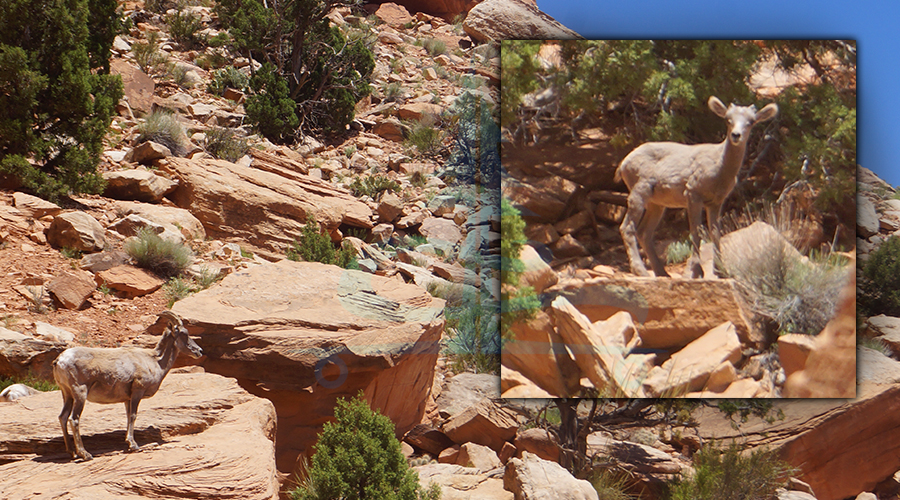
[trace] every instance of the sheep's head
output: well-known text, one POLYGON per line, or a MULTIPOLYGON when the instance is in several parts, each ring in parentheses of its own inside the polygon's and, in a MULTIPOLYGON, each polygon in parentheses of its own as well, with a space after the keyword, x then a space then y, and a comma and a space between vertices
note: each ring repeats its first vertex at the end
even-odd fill
POLYGON ((186 327, 184 327, 182 319, 177 315, 170 311, 165 311, 159 315, 166 317, 169 323, 169 328, 175 340, 175 345, 178 350, 196 359, 203 355, 202 349, 189 337, 186 327))

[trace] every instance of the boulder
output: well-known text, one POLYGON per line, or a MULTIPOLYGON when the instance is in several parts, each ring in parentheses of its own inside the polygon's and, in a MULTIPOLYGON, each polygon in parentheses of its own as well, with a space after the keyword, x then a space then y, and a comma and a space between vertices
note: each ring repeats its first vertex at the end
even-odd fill
POLYGON ((456 443, 461 444, 470 442, 487 446, 498 453, 502 449, 504 443, 513 439, 519 426, 516 413, 497 405, 490 398, 484 398, 475 405, 452 417, 443 424, 443 432, 456 443))
POLYGON ((184 235, 178 231, 176 227, 169 225, 164 225, 153 222, 135 214, 131 214, 118 220, 111 224, 108 229, 126 237, 131 236, 137 236, 143 230, 147 230, 159 236, 164 240, 171 241, 177 243, 183 243, 185 239, 184 235))
POLYGON ((745 343, 763 342, 762 333, 753 330, 741 307, 734 281, 729 279, 662 280, 654 278, 611 278, 601 277, 562 283, 549 289, 548 293, 562 295, 593 322, 607 319, 619 311, 628 311, 633 318, 643 347, 650 349, 669 349, 682 347, 726 321, 732 322, 741 341, 745 343))
POLYGON ((387 223, 392 223, 403 213, 403 204, 401 199, 395 194, 388 192, 382 196, 378 206, 377 211, 381 221, 387 223))
POLYGON ((433 482, 441 487, 441 500, 514 500, 514 494, 504 489, 503 480, 494 473, 487 473, 475 468, 470 468, 448 463, 422 465, 412 469, 418 473, 420 486, 427 489, 433 482))
POLYGON ((117 211, 124 216, 137 215, 147 220, 161 225, 168 231, 180 232, 186 238, 203 240, 206 236, 203 224, 187 210, 181 208, 144 203, 123 201, 117 203, 117 211))
POLYGON ((416 121, 430 121, 432 124, 438 122, 443 110, 441 106, 436 104, 421 102, 411 102, 398 107, 397 114, 401 120, 416 121))
POLYGON ((375 12, 375 16, 386 24, 395 28, 399 28, 402 27, 414 19, 413 18, 404 6, 391 2, 387 2, 380 5, 375 12))
POLYGON ((478 274, 456 263, 451 264, 447 264, 436 260, 431 266, 432 272, 436 275, 454 283, 460 283, 478 288, 480 288, 482 283, 481 279, 478 274))
POLYGON ((815 339, 815 345, 808 357, 803 370, 796 372, 787 379, 784 389, 784 397, 835 398, 847 398, 857 396, 856 321, 856 288, 855 273, 851 272, 850 279, 842 291, 837 304, 835 316, 830 320, 824 329, 815 339))
POLYGON ((87 272, 79 270, 72 270, 63 272, 48 283, 47 290, 65 309, 79 309, 92 294, 97 286, 92 275, 87 272))
POLYGON ((435 401, 441 410, 442 417, 447 418, 457 415, 469 408, 474 406, 484 398, 496 398, 499 393, 499 381, 495 375, 464 372, 449 378, 445 381, 440 394, 435 401))
POLYGON ((148 114, 152 111, 155 88, 155 81, 138 68, 122 59, 113 59, 110 63, 110 72, 122 76, 124 94, 123 99, 125 99, 132 111, 139 114, 148 114))
POLYGON ((579 39, 583 38, 577 33, 567 28, 550 16, 540 10, 534 5, 515 0, 486 0, 471 8, 463 24, 465 32, 475 40, 480 42, 497 41, 509 39, 543 39, 547 40, 562 39, 579 39))
POLYGON ((589 481, 574 478, 568 471, 557 463, 544 460, 529 452, 524 452, 522 458, 511 458, 507 463, 504 476, 504 487, 513 493, 516 500, 599 500, 598 494, 589 481))
POLYGON ((404 441, 434 456, 440 455, 442 451, 454 445, 453 441, 441 431, 427 424, 418 424, 411 429, 404 437, 404 441))
POLYGON ((74 211, 58 214, 53 220, 47 232, 47 241, 56 248, 69 248, 85 252, 95 252, 103 250, 106 244, 103 228, 98 221, 88 214, 80 211, 74 211))
POLYGON ((385 139, 397 142, 403 142, 406 131, 402 122, 395 118, 387 118, 377 121, 372 129, 372 132, 385 139))
POLYGON ((595 432, 587 436, 587 444, 588 456, 598 454, 612 458, 624 469, 633 473, 644 474, 679 474, 689 470, 689 466, 676 460, 669 454, 651 446, 638 443, 613 439, 605 432, 595 432))
POLYGON ((896 424, 896 416, 900 410, 900 363, 876 351, 860 347, 856 399, 783 399, 775 401, 772 411, 785 415, 771 423, 754 416, 737 431, 729 420, 716 411, 702 411, 695 414, 703 441, 714 439, 729 442, 734 439, 748 447, 760 447, 777 450, 780 457, 798 470, 797 477, 808 484, 819 498, 850 499, 862 491, 872 491, 876 485, 900 469, 900 428, 896 424))
POLYGON ((880 227, 879 218, 874 205, 862 192, 858 192, 856 197, 857 213, 857 235, 865 239, 878 233, 880 227))
POLYGON ((111 172, 105 172, 102 177, 108 182, 103 196, 121 200, 135 200, 143 202, 158 202, 167 194, 175 189, 177 183, 149 171, 136 169, 111 172))
POLYGON ((436 242, 453 247, 461 240, 462 236, 459 227, 452 221, 447 219, 435 217, 425 218, 418 231, 428 239, 430 243, 436 244, 436 242))
POLYGON ((564 340, 556 331, 549 315, 543 311, 539 311, 533 319, 524 323, 520 322, 511 325, 512 338, 503 343, 501 352, 502 368, 508 367, 519 372, 541 388, 556 397, 562 397, 577 394, 580 389, 579 380, 581 376, 577 368, 565 352, 564 340), (560 363, 558 356, 569 360, 570 364, 560 363))
POLYGON ((13 194, 13 200, 15 208, 19 210, 24 216, 35 219, 39 219, 47 215, 55 216, 61 212, 62 208, 55 204, 32 195, 17 192, 13 194))
POLYGON ((551 267, 546 263, 532 246, 528 245, 523 245, 520 252, 519 258, 523 263, 525 267, 524 271, 520 276, 520 286, 532 286, 535 293, 539 295, 547 288, 558 283, 558 277, 551 267))
POLYGON ((711 330, 671 356, 671 358, 660 366, 652 369, 643 382, 644 392, 653 397, 676 397, 681 393, 702 390, 707 386, 711 374, 724 362, 737 363, 741 358, 741 345, 732 323, 726 322, 711 330))
POLYGON ((89 463, 69 459, 62 441, 60 426, 56 425, 62 399, 58 390, 28 397, 27 405, 0 405, 0 420, 17 424, 0 427, 0 452, 4 457, 3 474, 0 478, 0 491, 9 499, 42 498, 80 498, 107 499, 152 497, 163 499, 193 498, 200 499, 242 498, 277 499, 279 487, 274 457, 275 412, 270 402, 247 393, 232 379, 205 373, 180 373, 173 371, 165 379, 156 395, 142 401, 135 425, 135 438, 142 447, 139 453, 125 453, 124 435, 126 420, 122 405, 102 405, 89 402, 81 420, 81 430, 85 447, 95 456, 89 463))
MULTIPOLYGON (((440 17, 447 21, 451 21, 459 16, 464 16, 480 0, 395 0, 394 4, 399 4, 404 11, 427 14, 440 17)), ((417 17, 422 18, 422 14, 418 14, 417 17)))
POLYGON ((126 162, 132 162, 147 165, 153 164, 154 161, 166 158, 172 156, 173 152, 166 146, 152 141, 148 141, 140 143, 127 152, 123 160, 126 162))
POLYGON ((40 379, 52 380, 52 363, 56 358, 67 346, 65 342, 46 341, 32 338, 4 329, 8 334, 0 334, 0 376, 22 378, 29 376, 33 376, 40 379))
POLYGON ((634 375, 631 365, 625 362, 625 348, 615 344, 595 329, 586 316, 579 311, 562 295, 552 301, 550 312, 557 330, 584 376, 600 391, 607 390, 614 394, 622 394, 626 397, 643 397, 640 381, 641 377, 634 375))
POLYGON ((456 463, 465 467, 473 467, 484 471, 488 471, 496 468, 502 465, 497 453, 489 447, 473 443, 466 443, 461 446, 457 456, 456 463))
POLYGON ((125 296, 131 298, 142 296, 152 293, 162 287, 165 281, 148 271, 140 268, 126 264, 99 272, 96 276, 97 282, 105 285, 110 289, 121 292, 125 296))
POLYGON ((815 337, 803 334, 787 334, 779 337, 777 342, 779 361, 785 372, 785 376, 789 376, 805 367, 808 356, 815 346, 815 337))
POLYGON ((95 274, 127 263, 130 258, 125 252, 119 251, 105 251, 97 253, 85 255, 79 262, 78 267, 83 270, 88 271, 95 274))
MULTIPOLYGON (((293 472, 299 454, 310 451, 324 423, 332 419, 336 400, 363 391, 368 403, 394 422, 396 435, 402 436, 422 420, 432 385, 444 324, 442 300, 431 297, 424 289, 393 279, 318 263, 285 260, 251 267, 228 275, 215 286, 177 302, 172 309, 183 321, 206 355, 199 361, 207 371, 237 378, 243 387, 272 401, 278 414, 277 455, 279 471, 293 472)), ((154 332, 162 331, 162 321, 151 327, 154 332)))
POLYGON ((532 453, 542 459, 554 462, 559 462, 560 452, 558 441, 555 435, 548 432, 547 430, 538 428, 531 428, 529 429, 520 429, 517 433, 514 443, 515 447, 520 458, 524 452, 532 453))
POLYGON ((201 221, 209 237, 225 240, 239 240, 276 256, 282 256, 293 240, 298 240, 310 215, 329 232, 343 224, 367 229, 373 227, 372 210, 345 190, 319 179, 298 174, 291 177, 250 167, 245 167, 222 160, 195 160, 172 158, 163 168, 179 181, 180 185, 170 197, 180 207, 188 210, 201 221))

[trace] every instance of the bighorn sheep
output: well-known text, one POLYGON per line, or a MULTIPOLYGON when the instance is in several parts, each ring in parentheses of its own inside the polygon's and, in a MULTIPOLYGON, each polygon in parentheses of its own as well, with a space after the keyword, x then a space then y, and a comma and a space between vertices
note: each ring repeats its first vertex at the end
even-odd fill
POLYGON ((755 124, 772 119, 778 112, 777 104, 772 103, 757 111, 755 106, 736 106, 732 104, 727 108, 717 97, 711 96, 708 101, 709 108, 717 115, 727 121, 726 139, 722 143, 689 145, 671 142, 653 142, 642 144, 624 158, 615 173, 615 181, 623 179, 630 191, 627 201, 627 211, 619 228, 628 254, 632 272, 641 276, 649 275, 638 251, 638 240, 647 255, 656 276, 668 276, 663 263, 656 252, 654 233, 667 208, 686 208, 692 241, 692 257, 689 265, 691 278, 702 276, 699 254, 700 241, 698 232, 704 208, 707 216, 707 225, 718 249, 719 223, 723 202, 733 190, 744 158, 751 129, 755 124))
POLYGON ((195 358, 202 356, 202 350, 189 336, 180 317, 167 310, 159 315, 168 319, 168 325, 155 349, 133 348, 99 348, 75 347, 65 350, 53 363, 53 375, 62 392, 64 405, 59 418, 67 451, 75 458, 79 456, 89 461, 92 457, 84 448, 80 434, 79 421, 86 400, 104 404, 125 402, 127 416, 127 428, 126 439, 130 452, 140 449, 133 437, 134 425, 139 402, 144 398, 153 396, 172 367, 179 350, 195 358), (70 444, 67 425, 71 413, 74 449, 70 444))

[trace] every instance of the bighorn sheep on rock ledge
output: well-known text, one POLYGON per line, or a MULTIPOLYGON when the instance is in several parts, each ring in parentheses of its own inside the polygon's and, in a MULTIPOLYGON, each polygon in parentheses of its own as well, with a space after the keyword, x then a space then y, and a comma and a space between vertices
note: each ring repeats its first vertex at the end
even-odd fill
POLYGON ((636 148, 623 159, 615 174, 615 180, 623 179, 630 191, 627 201, 627 210, 620 227, 632 271, 639 276, 649 276, 639 253, 638 241, 646 253, 656 276, 668 276, 663 264, 656 252, 654 233, 667 208, 687 208, 692 244, 692 256, 689 266, 691 278, 702 276, 699 254, 700 238, 698 230, 701 223, 703 209, 706 210, 707 225, 712 234, 717 249, 719 234, 719 220, 723 203, 734 187, 744 158, 751 129, 755 124, 772 119, 778 112, 778 106, 772 102, 757 112, 755 106, 736 106, 732 104, 727 108, 717 97, 711 96, 708 101, 709 108, 717 115, 727 121, 726 139, 721 143, 688 145, 671 142, 649 142, 636 148))
POLYGON ((66 350, 53 362, 53 375, 61 390, 64 400, 64 406, 59 418, 67 451, 75 458, 79 457, 89 461, 92 457, 84 448, 80 434, 79 421, 86 400, 104 404, 124 402, 128 417, 126 438, 130 452, 140 449, 133 437, 135 419, 140 400, 154 395, 174 363, 178 350, 196 358, 202 356, 202 350, 189 336, 180 317, 167 310, 159 315, 166 317, 169 323, 155 349, 133 348, 101 348, 73 347, 66 350), (70 445, 67 425, 71 413, 74 448, 70 445))

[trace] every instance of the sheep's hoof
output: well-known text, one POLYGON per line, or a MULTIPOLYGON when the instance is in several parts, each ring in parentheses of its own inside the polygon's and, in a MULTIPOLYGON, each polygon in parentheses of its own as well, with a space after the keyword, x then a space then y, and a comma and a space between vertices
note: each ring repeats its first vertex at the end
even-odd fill
POLYGON ((136 444, 129 444, 128 451, 129 452, 135 452, 140 451, 141 447, 136 444))
POLYGON ((89 461, 93 458, 91 454, 85 451, 84 450, 83 454, 78 455, 81 457, 83 461, 89 461))

